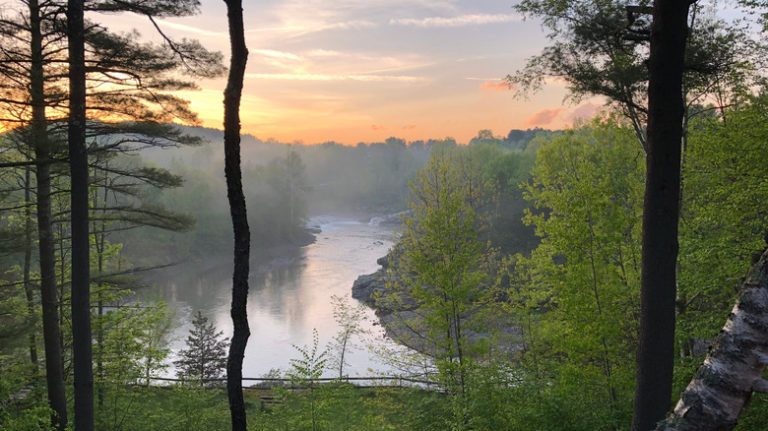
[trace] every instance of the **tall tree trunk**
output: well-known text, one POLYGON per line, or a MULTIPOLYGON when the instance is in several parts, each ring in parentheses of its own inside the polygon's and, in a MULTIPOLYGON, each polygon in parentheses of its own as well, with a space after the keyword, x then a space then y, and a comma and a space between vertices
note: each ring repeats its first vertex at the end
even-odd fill
POLYGON ((24 234, 23 282, 27 304, 27 310, 30 319, 34 324, 28 340, 30 361, 33 367, 33 373, 37 376, 38 368, 37 340, 36 336, 37 326, 37 317, 35 307, 34 287, 31 281, 31 273, 33 241, 32 237, 34 228, 32 219, 31 178, 31 167, 27 166, 25 169, 24 182, 24 221, 25 225, 24 234))
POLYGON ((225 170, 227 189, 234 234, 234 265, 231 310, 234 330, 227 363, 227 387, 233 431, 243 431, 247 429, 246 415, 242 389, 242 365, 245 350, 250 333, 246 310, 248 291, 250 237, 245 200, 242 187, 240 159, 240 120, 239 111, 248 52, 245 42, 242 9, 242 0, 224 0, 227 6, 231 49, 231 57, 228 81, 224 96, 224 126, 225 170))
POLYGON ((687 33, 687 19, 690 2, 686 0, 654 0, 649 67, 649 92, 646 165, 647 170, 643 217, 640 340, 637 361, 637 380, 632 431, 647 431, 653 429, 669 409, 673 374, 676 284, 676 264, 678 249, 678 230, 682 125, 684 109, 682 80, 687 33))
POLYGON ((686 430, 709 431, 726 431, 734 428, 740 414, 751 398, 753 391, 768 392, 768 382, 762 379, 762 374, 768 364, 768 293, 768 251, 766 251, 743 283, 740 297, 710 352, 682 395, 673 412, 657 429, 663 431, 681 431, 686 430))
POLYGON ((72 291, 71 298, 73 345, 75 431, 93 431, 93 394, 92 341, 90 316, 89 243, 89 209, 88 158, 85 139, 86 119, 86 99, 83 0, 69 0, 67 11, 67 32, 69 48, 69 118, 68 135, 71 181, 71 205, 72 291))
POLYGON ((53 412, 52 421, 55 428, 62 431, 67 427, 67 416, 66 397, 63 373, 63 357, 60 342, 61 331, 59 326, 58 299, 55 266, 55 249, 51 208, 50 143, 48 139, 45 109, 44 78, 40 8, 37 0, 29 0, 28 5, 30 14, 31 48, 32 59, 30 73, 30 94, 32 107, 31 138, 35 152, 37 193, 36 197, 40 270, 40 282, 47 389, 50 406, 53 412))

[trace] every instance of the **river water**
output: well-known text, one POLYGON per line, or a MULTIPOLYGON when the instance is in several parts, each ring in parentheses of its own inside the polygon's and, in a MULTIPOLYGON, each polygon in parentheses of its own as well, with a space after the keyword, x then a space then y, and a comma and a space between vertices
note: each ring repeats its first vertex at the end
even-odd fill
MULTIPOLYGON (((359 275, 371 273, 378 269, 377 259, 385 255, 393 243, 395 233, 392 228, 365 220, 337 217, 314 217, 309 225, 319 226, 322 231, 314 244, 254 258, 251 264, 250 291, 248 301, 248 314, 251 331, 243 366, 243 377, 262 377, 272 369, 288 370, 291 359, 301 357, 295 346, 312 346, 313 330, 318 332, 320 349, 324 348, 338 332, 339 328, 333 317, 332 295, 342 296, 354 305, 358 302, 350 297, 352 284, 359 275)), ((184 347, 184 341, 191 326, 192 314, 200 309, 227 337, 231 337, 232 327, 229 311, 232 265, 230 259, 222 257, 174 268, 155 274, 150 281, 152 294, 165 299, 174 312, 177 325, 173 331, 169 343, 173 353, 184 347)), ((365 376, 380 372, 388 373, 392 370, 376 355, 370 352, 364 345, 373 343, 386 344, 391 348, 398 348, 383 336, 383 332, 372 310, 366 309, 366 320, 361 324, 371 335, 355 341, 359 348, 351 351, 345 373, 351 376, 365 376)), ((328 370, 325 376, 334 376, 334 371, 328 370)), ((171 368, 167 375, 175 374, 171 368)))

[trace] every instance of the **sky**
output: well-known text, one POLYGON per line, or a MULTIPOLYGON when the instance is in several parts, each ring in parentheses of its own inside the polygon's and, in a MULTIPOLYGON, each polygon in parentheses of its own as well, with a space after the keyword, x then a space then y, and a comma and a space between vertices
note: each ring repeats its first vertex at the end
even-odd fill
MULTIPOLYGON (((265 139, 312 144, 331 141, 347 144, 378 141, 394 136, 410 140, 451 137, 465 143, 483 129, 490 129, 497 135, 506 135, 511 128, 560 128, 570 126, 576 118, 591 117, 601 107, 600 100, 589 100, 575 106, 563 102, 567 92, 563 82, 553 81, 538 92, 521 99, 502 82, 503 77, 522 67, 526 59, 540 52, 548 43, 539 21, 524 20, 511 8, 516 0, 244 0, 244 18, 249 55, 241 111, 243 132, 265 139)), ((222 0, 202 0, 201 13, 197 16, 159 20, 160 27, 171 37, 197 39, 207 48, 223 52, 228 63, 229 49, 225 4, 222 0)), ((222 128, 224 78, 198 81, 200 89, 186 94, 204 126, 222 128)), ((115 31, 139 30, 145 40, 158 40, 147 18, 129 15, 95 15, 89 18, 115 31)))

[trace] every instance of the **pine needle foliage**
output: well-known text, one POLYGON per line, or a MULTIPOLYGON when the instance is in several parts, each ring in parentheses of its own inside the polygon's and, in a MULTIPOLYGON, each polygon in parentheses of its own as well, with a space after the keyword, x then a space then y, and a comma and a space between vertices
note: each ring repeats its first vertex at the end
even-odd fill
POLYGON ((217 332, 214 324, 209 322, 208 318, 199 311, 194 314, 193 326, 186 340, 187 348, 180 351, 178 360, 174 361, 174 365, 178 368, 177 374, 181 379, 199 382, 200 386, 215 383, 210 380, 221 379, 227 362, 228 338, 221 339, 222 331, 217 332))

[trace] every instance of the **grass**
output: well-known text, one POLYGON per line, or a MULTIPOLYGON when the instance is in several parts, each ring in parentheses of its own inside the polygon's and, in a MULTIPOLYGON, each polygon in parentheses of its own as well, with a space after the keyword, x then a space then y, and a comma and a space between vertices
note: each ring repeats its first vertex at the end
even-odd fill
MULTIPOLYGON (((257 388, 244 390, 250 430, 289 431, 349 430, 441 430, 441 395, 414 388, 358 388, 348 384, 330 383, 319 385, 311 389, 294 390, 279 388, 257 388)), ((230 429, 228 404, 224 388, 201 389, 176 386, 160 387, 114 387, 105 390, 102 407, 97 407, 98 429, 106 431, 205 431, 230 429)))

